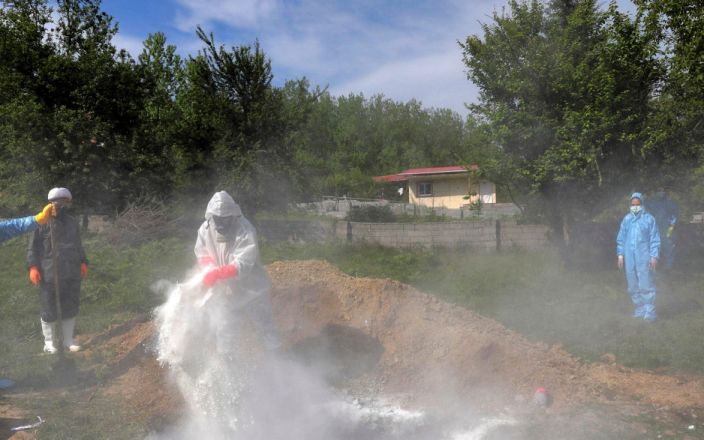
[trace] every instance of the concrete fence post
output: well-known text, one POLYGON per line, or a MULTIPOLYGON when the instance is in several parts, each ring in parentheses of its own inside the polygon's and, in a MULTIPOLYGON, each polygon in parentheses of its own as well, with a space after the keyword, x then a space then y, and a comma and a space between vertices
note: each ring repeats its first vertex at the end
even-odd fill
POLYGON ((496 250, 499 251, 501 250, 501 224, 500 220, 496 220, 495 225, 495 232, 496 246, 496 250))

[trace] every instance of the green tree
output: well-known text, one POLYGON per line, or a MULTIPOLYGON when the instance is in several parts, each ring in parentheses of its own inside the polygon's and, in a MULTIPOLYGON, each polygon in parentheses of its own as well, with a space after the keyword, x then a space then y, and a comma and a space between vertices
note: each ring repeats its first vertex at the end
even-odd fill
POLYGON ((3 78, 0 82, 2 129, 8 136, 2 139, 5 164, 1 176, 5 184, 19 193, 41 195, 51 186, 63 185, 73 189, 77 207, 105 212, 121 205, 125 199, 142 189, 130 181, 136 174, 134 156, 141 153, 133 142, 134 129, 139 126, 140 115, 146 90, 133 62, 125 52, 118 53, 112 44, 112 39, 117 31, 111 17, 100 10, 100 1, 86 0, 67 0, 57 2, 54 28, 49 27, 53 10, 42 0, 21 0, 4 4, 0 16, 3 58, 3 78))
POLYGON ((36 92, 40 87, 41 82, 37 78, 36 72, 40 72, 45 59, 53 53, 53 48, 45 42, 45 28, 50 21, 51 10, 44 1, 16 1, 12 5, 3 4, 0 9, 0 74, 0 180, 3 196, 0 200, 2 210, 6 213, 18 214, 17 209, 23 210, 42 194, 38 188, 43 182, 44 174, 33 166, 34 161, 38 154, 38 149, 46 140, 50 133, 45 127, 49 121, 44 111, 42 102, 37 96, 36 92))
POLYGON ((648 167, 649 174, 654 178, 653 184, 666 184, 678 193, 685 206, 683 214, 704 210, 704 137, 704 55, 704 10, 700 2, 689 0, 655 0, 649 1, 637 0, 639 11, 645 18, 646 30, 656 36, 665 69, 665 73, 660 89, 654 100, 655 111, 648 128, 647 154, 652 158, 648 167))
POLYGON ((473 114, 488 124, 492 138, 506 159, 503 169, 495 168, 510 178, 517 178, 544 201, 546 218, 560 237, 569 238, 569 227, 575 220, 589 218, 609 203, 611 194, 618 196, 639 182, 638 168, 643 164, 643 130, 651 108, 650 99, 659 78, 659 66, 656 56, 656 47, 649 34, 644 32, 638 19, 632 20, 611 5, 607 11, 600 11, 595 1, 557 0, 546 5, 538 1, 522 2, 512 0, 507 14, 494 14, 492 24, 483 25, 484 37, 470 36, 462 46, 469 77, 480 88, 480 103, 472 107, 473 114))
POLYGON ((282 120, 282 93, 272 86, 271 63, 257 43, 253 46, 226 47, 216 45, 213 35, 208 35, 199 27, 196 33, 206 47, 197 55, 186 60, 183 87, 176 99, 183 115, 181 132, 188 140, 176 148, 179 159, 179 174, 189 176, 183 179, 195 192, 207 189, 227 188, 245 209, 253 211, 289 201, 275 189, 288 186, 281 180, 287 178, 286 165, 290 163, 290 152, 283 140, 285 124, 282 120))

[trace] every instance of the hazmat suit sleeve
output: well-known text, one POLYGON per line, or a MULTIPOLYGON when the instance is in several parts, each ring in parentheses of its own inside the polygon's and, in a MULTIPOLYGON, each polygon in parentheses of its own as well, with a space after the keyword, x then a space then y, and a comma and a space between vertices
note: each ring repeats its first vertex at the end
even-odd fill
POLYGON ((242 230, 242 234, 237 237, 235 248, 231 254, 229 264, 234 263, 240 273, 249 273, 259 264, 259 253, 257 243, 255 228, 244 218, 240 218, 242 230))
POLYGON ((35 230, 30 236, 27 249, 27 267, 29 268, 35 266, 39 268, 41 267, 41 263, 44 257, 44 248, 42 242, 42 238, 39 230, 35 230))
POLYGON ((0 221, 0 241, 4 241, 26 232, 32 231, 37 228, 38 224, 36 221, 34 215, 25 217, 0 221))
POLYGON ((221 256, 224 255, 225 246, 222 244, 217 242, 215 238, 215 234, 207 219, 201 226, 198 231, 196 243, 194 248, 194 252, 199 266, 202 268, 211 267, 221 267, 227 263, 223 261, 221 256))
POLYGON ((617 246, 616 248, 617 256, 624 256, 624 251, 625 242, 628 232, 629 224, 628 219, 628 215, 626 215, 622 221, 620 227, 616 240, 617 246))
POLYGON ((650 220, 650 230, 649 234, 650 252, 650 256, 654 258, 659 258, 661 241, 660 236, 655 220, 651 215, 650 220))
POLYGON ((208 265, 204 262, 214 265, 216 264, 216 259, 215 255, 211 255, 212 252, 209 251, 206 242, 207 242, 208 228, 207 221, 200 226, 198 231, 196 243, 194 249, 195 256, 199 263, 203 266, 208 265))

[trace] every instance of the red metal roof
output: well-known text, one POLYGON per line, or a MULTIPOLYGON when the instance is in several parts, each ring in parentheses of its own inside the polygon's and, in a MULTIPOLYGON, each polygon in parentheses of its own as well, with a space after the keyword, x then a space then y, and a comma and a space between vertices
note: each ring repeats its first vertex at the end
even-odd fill
POLYGON ((371 179, 377 183, 390 182, 398 182, 407 181, 409 176, 441 174, 462 173, 469 171, 476 171, 480 168, 475 164, 467 166, 453 166, 439 167, 417 168, 405 170, 398 174, 391 175, 375 176, 371 179))
POLYGON ((397 174, 396 174, 395 175, 373 176, 373 181, 381 183, 382 182, 395 182, 406 181, 409 179, 405 176, 397 174))
POLYGON ((416 175, 437 174, 456 173, 467 172, 468 170, 475 171, 479 169, 478 165, 473 164, 468 167, 462 166, 431 167, 427 168, 421 168, 409 169, 401 172, 399 175, 408 176, 416 175))

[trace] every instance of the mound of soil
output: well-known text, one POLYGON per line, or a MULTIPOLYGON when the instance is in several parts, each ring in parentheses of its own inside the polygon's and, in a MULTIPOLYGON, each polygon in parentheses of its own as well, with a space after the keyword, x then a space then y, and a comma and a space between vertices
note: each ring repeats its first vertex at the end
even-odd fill
POLYGON ((647 402, 656 406, 678 409, 697 408, 704 404, 704 381, 699 377, 673 377, 629 369, 615 363, 613 357, 607 355, 601 363, 585 363, 556 346, 532 342, 494 321, 463 308, 451 305, 396 281, 350 277, 322 261, 276 262, 267 268, 274 282, 274 305, 281 331, 293 342, 318 335, 331 325, 355 329, 379 341, 384 350, 371 375, 377 378, 383 392, 411 392, 421 396, 451 391, 459 396, 472 396, 472 400, 490 409, 502 407, 522 396, 531 396, 537 387, 546 387, 553 397, 555 410, 593 400, 604 401, 626 400, 647 402))
MULTIPOLYGON (((490 413, 528 402, 538 386, 548 388, 552 402, 549 411, 555 415, 594 402, 620 408, 638 408, 634 412, 663 410, 694 417, 703 416, 704 382, 701 377, 675 377, 634 370, 618 365, 612 355, 605 356, 603 362, 585 363, 556 346, 532 342, 492 320, 465 309, 445 303, 434 297, 392 280, 350 277, 323 261, 275 262, 268 267, 273 283, 273 304, 278 327, 292 352, 321 369, 333 383, 367 394, 402 395, 410 402, 428 405, 440 401, 471 401, 474 408, 490 413)), ((166 372, 156 361, 150 347, 155 329, 147 316, 82 342, 87 349, 83 356, 94 356, 98 351, 106 360, 110 381, 106 392, 123 397, 147 423, 156 427, 178 415, 183 403, 166 378, 166 372)))

